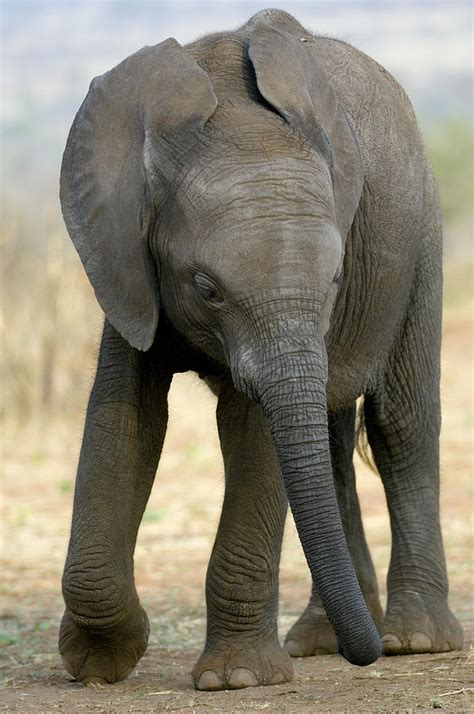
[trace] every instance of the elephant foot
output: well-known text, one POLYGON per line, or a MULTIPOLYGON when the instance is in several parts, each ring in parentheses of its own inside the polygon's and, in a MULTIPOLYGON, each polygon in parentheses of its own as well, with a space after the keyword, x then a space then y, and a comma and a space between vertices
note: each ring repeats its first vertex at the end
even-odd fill
MULTIPOLYGON (((287 634, 285 639, 284 648, 291 657, 301 657, 334 654, 338 652, 338 642, 332 626, 321 603, 310 603, 303 613, 287 634)), ((370 598, 365 597, 374 622, 381 633, 382 630, 383 614, 377 594, 370 598)))
POLYGON ((212 690, 235 689, 257 686, 278 684, 293 680, 293 668, 291 660, 287 653, 283 650, 276 640, 249 643, 244 641, 234 642, 223 642, 210 647, 206 647, 194 668, 192 673, 195 689, 212 691, 212 690))
POLYGON ((430 598, 417 592, 405 590, 390 596, 384 624, 382 640, 384 655, 395 655, 431 653, 462 649, 463 645, 463 631, 459 622, 449 609, 445 598, 430 598))
POLYGON ((116 627, 99 630, 80 628, 73 620, 66 609, 61 622, 59 640, 59 649, 65 669, 77 680, 87 684, 95 683, 108 684, 123 680, 128 676, 144 653, 148 644, 149 626, 147 615, 139 604, 132 613, 116 627))
POLYGON ((285 639, 284 648, 291 657, 300 657, 332 654, 338 652, 338 643, 333 629, 322 606, 314 605, 310 604, 289 631, 285 639))

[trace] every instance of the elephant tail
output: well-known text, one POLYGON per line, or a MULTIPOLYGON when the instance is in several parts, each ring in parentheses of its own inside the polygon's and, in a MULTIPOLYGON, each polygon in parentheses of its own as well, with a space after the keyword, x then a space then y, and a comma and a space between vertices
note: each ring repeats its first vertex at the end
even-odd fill
POLYGON ((356 441, 355 439, 356 450, 360 458, 374 473, 378 475, 378 471, 368 439, 365 420, 364 397, 361 397, 358 403, 356 422, 356 441))

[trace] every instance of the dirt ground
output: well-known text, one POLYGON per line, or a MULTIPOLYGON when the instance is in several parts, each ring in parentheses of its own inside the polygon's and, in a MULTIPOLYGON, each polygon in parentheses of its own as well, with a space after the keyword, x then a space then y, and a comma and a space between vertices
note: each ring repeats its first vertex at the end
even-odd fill
MULTIPOLYGON (((473 305, 457 298, 455 287, 447 302, 444 338, 442 472, 442 516, 451 587, 451 605, 465 627, 466 642, 464 652, 385 658, 366 668, 355 668, 336 655, 295 660, 295 681, 271 687, 211 693, 193 691, 190 672, 203 644, 205 625, 204 590, 205 572, 217 524, 223 492, 222 471, 213 417, 213 400, 198 379, 189 375, 178 378, 173 388, 170 427, 155 487, 142 524, 136 552, 137 587, 151 620, 152 630, 148 651, 127 681, 108 687, 85 687, 74 682, 62 668, 57 652, 57 629, 62 610, 60 579, 67 544, 75 467, 80 443, 82 414, 73 425, 43 424, 42 430, 29 434, 8 430, 3 482, 4 522, 2 618, 0 625, 1 673, 0 710, 22 712, 187 712, 238 712, 267 710, 271 712, 407 712, 440 709, 463 713, 474 710, 473 656, 474 618, 472 566, 472 443, 474 419, 471 386, 473 305)), ((380 480, 358 462, 358 481, 365 526, 384 598, 390 547, 389 524, 380 480)), ((291 518, 287 525, 281 571, 281 636, 304 608, 309 591, 309 578, 291 518)))

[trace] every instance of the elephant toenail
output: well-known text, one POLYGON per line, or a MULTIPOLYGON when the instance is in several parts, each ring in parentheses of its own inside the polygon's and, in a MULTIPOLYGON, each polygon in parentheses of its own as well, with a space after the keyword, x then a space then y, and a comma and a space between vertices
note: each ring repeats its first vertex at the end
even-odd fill
POLYGON ((432 647, 432 642, 430 638, 426 635, 422 633, 416 632, 410 637, 410 648, 411 652, 416 653, 422 653, 431 651, 432 647))
POLYGON ((448 642, 444 642, 441 648, 442 653, 443 652, 447 652, 451 650, 451 647, 449 643, 448 642))
POLYGON ((397 654, 401 651, 402 647, 401 640, 395 635, 390 633, 386 634, 382 637, 383 650, 385 654, 397 654))
POLYGON ((284 643, 284 648, 288 654, 292 657, 303 657, 304 655, 303 650, 300 644, 295 640, 289 640, 284 643))
POLYGON ((270 684, 276 685, 282 683, 286 681, 286 679, 283 673, 281 672, 276 672, 271 679, 270 684))
POLYGON ((200 690, 207 690, 209 691, 222 689, 223 688, 221 680, 215 672, 211 670, 205 670, 200 676, 196 684, 196 688, 200 690))
POLYGON ((328 650, 325 648, 316 648, 313 653, 315 656, 322 655, 326 655, 330 654, 328 650))
POLYGON ((255 674, 248 669, 242 667, 238 667, 232 672, 230 677, 228 681, 229 688, 234 689, 257 686, 258 682, 255 674))
POLYGON ((104 687, 110 684, 108 680, 103 677, 97 676, 84 676, 81 680, 84 685, 92 688, 97 687, 104 687))

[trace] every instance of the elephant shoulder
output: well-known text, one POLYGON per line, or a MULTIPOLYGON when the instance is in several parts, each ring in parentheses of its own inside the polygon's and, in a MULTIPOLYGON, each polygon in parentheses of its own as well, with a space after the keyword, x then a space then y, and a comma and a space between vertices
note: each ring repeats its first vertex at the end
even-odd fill
POLYGON ((426 160, 423 142, 410 100, 398 81, 381 65, 356 48, 340 40, 316 36, 311 42, 315 62, 319 62, 334 87, 357 137, 364 166, 365 182, 372 190, 372 197, 379 203, 385 205, 387 215, 391 213, 393 218, 401 215, 400 206, 405 206, 407 211, 418 215, 421 206, 416 198, 423 193, 423 181, 426 170, 426 160))
POLYGON ((386 114, 387 105, 394 112, 404 115, 416 126, 416 121, 411 103, 406 93, 400 83, 383 66, 360 50, 346 42, 338 39, 319 36, 313 36, 311 46, 316 61, 320 64, 335 88, 347 111, 355 122, 370 113, 372 119, 374 111, 382 117, 386 114))

